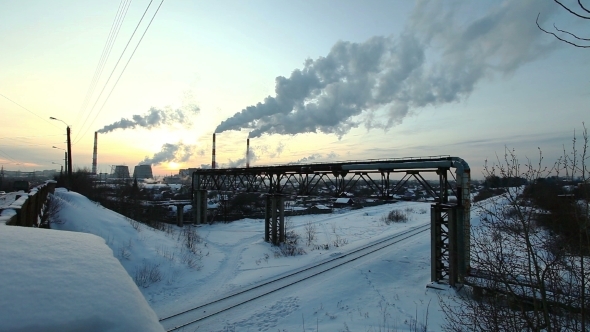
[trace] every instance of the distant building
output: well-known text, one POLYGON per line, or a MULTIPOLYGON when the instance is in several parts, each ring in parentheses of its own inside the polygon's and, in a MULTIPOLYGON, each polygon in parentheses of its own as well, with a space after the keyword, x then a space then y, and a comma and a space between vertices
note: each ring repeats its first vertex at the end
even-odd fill
POLYGON ((138 179, 149 179, 153 178, 153 175, 151 165, 137 165, 136 167, 135 165, 133 176, 138 179))
POLYGON ((179 176, 183 178, 189 177, 188 178, 192 177, 192 173, 200 169, 198 168, 190 168, 186 169, 180 169, 179 172, 179 176))
POLYGON ((180 184, 182 183, 182 179, 181 177, 177 175, 172 175, 174 176, 168 176, 163 178, 163 182, 167 184, 180 184))
POLYGON ((130 178, 129 170, 128 166, 122 165, 115 165, 117 166, 112 166, 110 178, 130 178))
POLYGON ((345 197, 340 197, 342 198, 337 198, 333 203, 333 207, 336 208, 341 208, 351 206, 353 205, 353 201, 351 198, 345 197))

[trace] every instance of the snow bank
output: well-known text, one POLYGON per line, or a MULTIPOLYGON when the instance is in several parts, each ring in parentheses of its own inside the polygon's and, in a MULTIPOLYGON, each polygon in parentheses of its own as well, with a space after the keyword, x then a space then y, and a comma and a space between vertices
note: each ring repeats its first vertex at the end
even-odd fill
POLYGON ((0 266, 0 279, 2 283, 0 290, 0 331, 132 331, 163 331, 157 317, 120 263, 113 256, 112 252, 99 237, 88 234, 20 227, 3 227, 0 233, 0 251, 3 257, 0 266))

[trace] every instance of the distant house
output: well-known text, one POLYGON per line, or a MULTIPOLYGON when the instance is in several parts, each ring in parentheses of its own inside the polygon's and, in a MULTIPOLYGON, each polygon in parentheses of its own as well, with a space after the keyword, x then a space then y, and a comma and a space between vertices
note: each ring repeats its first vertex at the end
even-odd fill
POLYGON ((308 210, 309 213, 316 214, 331 213, 332 211, 332 209, 324 205, 320 204, 315 204, 317 205, 312 205, 308 210))
POLYGON ((333 203, 333 207, 336 208, 338 208, 349 207, 353 205, 353 201, 351 198, 345 197, 340 197, 342 198, 337 198, 333 203))

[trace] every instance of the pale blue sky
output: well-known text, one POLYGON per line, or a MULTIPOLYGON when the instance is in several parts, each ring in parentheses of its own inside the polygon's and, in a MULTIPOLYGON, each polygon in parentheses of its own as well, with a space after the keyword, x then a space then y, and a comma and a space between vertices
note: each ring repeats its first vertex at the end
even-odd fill
MULTIPOLYGON (((279 164, 311 157, 319 161, 442 155, 455 155, 468 160, 478 178, 485 160, 503 154, 504 146, 515 149, 520 156, 536 157, 537 146, 543 149, 549 163, 559 155, 564 144, 570 146, 574 128, 579 132, 583 122, 589 123, 590 71, 590 51, 561 44, 535 27, 535 18, 540 12, 543 25, 551 29, 553 23, 581 34, 587 33, 590 23, 573 19, 550 0, 520 1, 437 2, 376 1, 165 1, 116 88, 100 113, 96 115, 137 41, 137 35, 91 114, 91 108, 149 1, 133 0, 88 108, 82 107, 120 1, 0 1, 0 93, 35 113, 38 117, 0 96, 0 162, 5 169, 36 170, 56 168, 52 162, 62 163, 63 151, 50 148, 54 145, 65 148, 64 124, 47 120, 51 115, 70 124, 75 140, 73 156, 74 167, 91 167, 93 132, 122 119, 145 114, 152 108, 187 110, 196 105, 201 111, 189 114, 186 121, 148 128, 119 129, 99 135, 99 171, 108 172, 113 164, 135 165, 144 160, 162 161, 155 169, 158 174, 176 173, 174 168, 198 167, 211 161, 211 135, 223 121, 231 119, 240 130, 226 130, 217 135, 217 162, 228 166, 244 158, 246 137, 253 130, 269 129, 250 141, 258 164, 279 164), (381 102, 362 94, 353 83, 365 73, 358 70, 320 88, 298 102, 310 112, 299 110, 283 116, 266 114, 239 124, 232 115, 275 95, 275 77, 289 78, 295 69, 311 68, 323 76, 318 58, 328 56, 337 43, 376 53, 365 42, 376 36, 388 52, 389 60, 367 76, 372 96, 384 86, 383 76, 392 68, 399 72, 381 102), (333 126, 309 134, 297 127, 309 120, 305 114, 334 121, 333 126), (321 97, 336 103, 352 96, 354 108, 321 108, 321 97), (421 53, 425 58, 404 75, 404 60, 416 60, 421 53), (334 112, 331 119, 320 112, 334 112), (311 59, 311 67, 303 67, 306 60, 311 59), (341 134, 326 133, 337 129, 341 134)), ((344 71, 364 65, 347 54, 343 55, 344 71)), ((146 20, 150 19, 160 0, 154 0, 146 20)), ((138 33, 144 31, 145 20, 138 33)))

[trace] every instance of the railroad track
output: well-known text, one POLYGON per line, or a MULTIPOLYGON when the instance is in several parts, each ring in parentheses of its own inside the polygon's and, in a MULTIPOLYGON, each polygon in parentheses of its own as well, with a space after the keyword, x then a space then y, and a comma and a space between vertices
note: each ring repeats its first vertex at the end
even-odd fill
POLYGON ((333 256, 332 258, 271 280, 225 296, 215 300, 181 312, 160 319, 160 322, 167 331, 174 331, 202 321, 208 318, 219 314, 246 303, 250 302, 267 295, 303 281, 341 266, 380 250, 427 231, 430 229, 430 223, 418 226, 379 241, 353 250, 349 252, 333 256))

